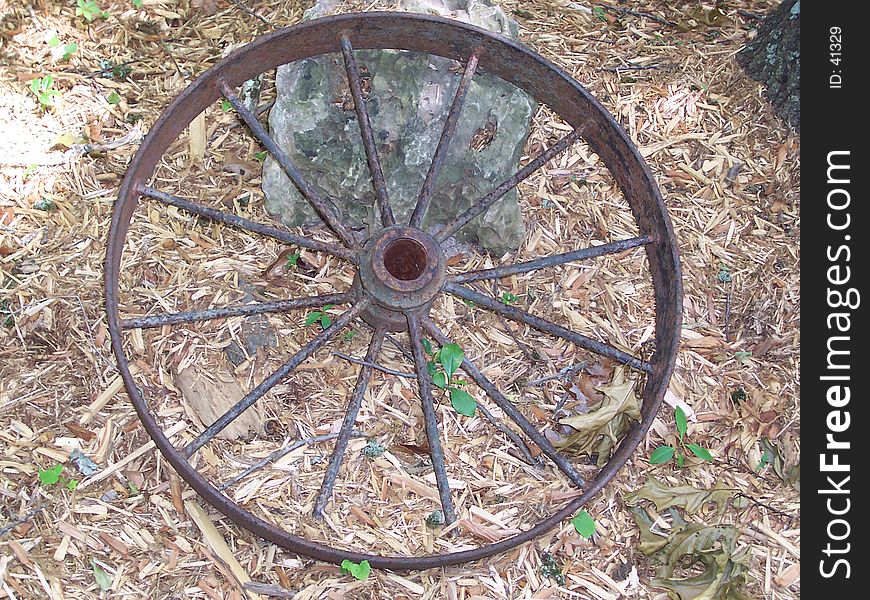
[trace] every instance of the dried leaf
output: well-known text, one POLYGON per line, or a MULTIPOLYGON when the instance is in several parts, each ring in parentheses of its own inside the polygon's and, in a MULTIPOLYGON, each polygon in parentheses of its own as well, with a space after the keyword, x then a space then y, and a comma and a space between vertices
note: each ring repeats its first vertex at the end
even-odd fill
POLYGON ((638 400, 634 393, 635 381, 626 378, 626 367, 620 366, 614 369, 611 384, 595 388, 603 394, 604 398, 597 408, 587 413, 573 416, 560 420, 560 424, 569 426, 577 431, 556 444, 558 448, 577 453, 590 453, 597 452, 599 465, 606 462, 614 445, 616 445, 629 427, 632 420, 640 420, 640 412, 638 400))
POLYGON ((668 538, 656 534, 652 532, 653 521, 649 516, 646 510, 640 507, 628 506, 628 510, 632 513, 638 526, 640 534, 640 540, 638 544, 638 549, 645 555, 649 556, 667 545, 668 538))
POLYGON ((637 507, 629 507, 640 530, 640 541, 639 548, 645 555, 654 555, 662 560, 663 564, 656 578, 651 580, 652 585, 666 589, 673 600, 751 600, 741 591, 746 582, 750 556, 747 549, 736 552, 736 541, 740 533, 738 528, 732 525, 711 526, 695 523, 686 523, 679 519, 666 538, 651 532, 652 520, 644 509, 637 507), (700 562, 706 568, 700 575, 684 578, 678 576, 677 571, 688 571, 700 562))
POLYGON ((688 485, 670 487, 665 485, 653 477, 649 477, 641 488, 635 492, 624 495, 626 503, 636 505, 642 500, 655 502, 656 510, 660 512, 672 507, 679 507, 691 514, 695 513, 706 504, 711 502, 716 503, 718 509, 736 494, 735 489, 718 486, 705 490, 688 485))
POLYGON ((748 600, 747 596, 740 590, 746 583, 745 574, 749 566, 749 553, 745 550, 735 554, 736 539, 740 535, 737 527, 731 525, 710 527, 693 523, 672 532, 665 547, 661 551, 666 557, 665 564, 658 577, 651 580, 652 585, 667 589, 673 600, 748 600), (674 578, 677 568, 687 569, 700 562, 707 568, 703 574, 687 578, 674 578))

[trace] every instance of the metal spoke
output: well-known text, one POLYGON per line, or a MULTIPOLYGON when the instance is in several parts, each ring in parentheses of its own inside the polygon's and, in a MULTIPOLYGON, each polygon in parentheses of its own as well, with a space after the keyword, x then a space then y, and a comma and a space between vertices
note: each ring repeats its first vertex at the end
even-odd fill
MULTIPOLYGON (((492 400, 541 450, 577 487, 583 487, 586 483, 568 459, 559 453, 549 441, 495 386, 469 359, 464 358, 461 367, 492 400)), ((426 319, 422 322, 424 327, 435 339, 442 346, 452 342, 430 319, 426 319)))
POLYGON ((234 420, 294 370, 301 363, 332 338, 339 334, 344 327, 364 310, 371 301, 363 299, 336 318, 333 324, 319 334, 301 349, 288 361, 252 390, 243 398, 209 426, 183 449, 182 453, 185 458, 189 458, 193 453, 211 440, 234 420))
POLYGON ((450 277, 450 281, 456 283, 465 283, 487 279, 496 279, 544 268, 555 266, 572 261, 582 260, 620 252, 650 243, 653 239, 648 236, 641 236, 581 249, 523 262, 488 269, 478 270, 450 277))
POLYGON ((204 206, 150 187, 145 187, 139 192, 144 196, 152 198, 165 204, 179 208, 196 215, 237 228, 273 238, 281 242, 336 256, 354 263, 358 263, 358 254, 340 246, 303 237, 272 226, 266 225, 229 213, 204 206))
POLYGON ((275 313, 307 308, 320 307, 330 304, 346 304, 352 301, 351 293, 338 293, 270 302, 262 302, 209 309, 136 317, 122 320, 120 324, 122 330, 141 328, 154 328, 169 325, 235 317, 256 315, 266 313, 275 313))
POLYGON ((253 113, 245 106, 233 90, 222 80, 220 84, 221 92, 248 126, 251 131, 282 168, 292 182, 313 208, 328 227, 349 247, 355 250, 359 250, 359 246, 350 230, 344 225, 332 209, 326 204, 313 187, 308 184, 286 154, 269 134, 253 113))
POLYGON ((353 48, 347 35, 342 35, 340 43, 352 96, 366 156, 381 215, 381 219, 384 226, 395 225, 395 219, 388 199, 385 180, 379 159, 368 113, 366 108, 353 48))
POLYGON ((429 169, 419 194, 418 199, 409 223, 410 227, 420 227, 428 209, 437 179, 440 173, 449 148, 451 139, 455 131, 459 116, 472 80, 477 68, 481 50, 477 49, 469 58, 457 89, 429 169))
POLYGON ((454 283, 446 283, 445 290, 463 299, 469 300, 506 318, 526 324, 534 328, 566 340, 580 347, 606 357, 611 358, 636 369, 651 373, 653 367, 649 363, 611 346, 565 328, 546 320, 532 315, 515 307, 506 305, 496 300, 470 289, 454 283))
POLYGON ((379 329, 373 333, 365 361, 370 364, 361 366, 352 398, 348 406, 332 455, 313 509, 314 518, 321 518, 326 505, 330 500, 337 475, 343 461, 356 419, 362 404, 373 369, 370 365, 377 361, 385 336, 385 330, 379 329))
POLYGON ((448 238, 475 218, 490 208, 494 203, 528 177, 547 162, 581 138, 580 130, 575 129, 547 150, 530 161, 526 166, 485 195, 476 200, 474 204, 448 223, 436 233, 435 238, 438 242, 442 242, 448 238))
POLYGON ((427 438, 438 490, 445 519, 445 524, 449 525, 455 521, 455 513, 446 470, 444 454, 441 445, 432 391, 432 382, 426 367, 427 361, 422 344, 420 320, 416 315, 409 313, 407 317, 411 346, 424 419, 427 438))

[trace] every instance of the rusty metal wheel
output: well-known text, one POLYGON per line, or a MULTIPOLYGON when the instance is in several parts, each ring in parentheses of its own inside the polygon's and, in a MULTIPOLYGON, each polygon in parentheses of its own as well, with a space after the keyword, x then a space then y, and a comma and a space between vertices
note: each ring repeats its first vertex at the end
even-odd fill
MULTIPOLYGON (((675 363, 680 327, 681 287, 677 245, 659 190, 635 146, 609 113, 575 80, 537 54, 512 41, 479 28, 441 18, 401 13, 364 13, 318 19, 267 35, 228 56, 198 78, 161 115, 130 165, 112 216, 105 270, 105 296, 111 342, 128 393, 144 426, 167 461, 193 489, 236 524, 290 551, 330 562, 369 560, 373 567, 415 569, 466 562, 500 553, 539 536, 572 515, 611 480, 635 450, 660 407, 675 363), (565 477, 582 490, 558 510, 503 540, 453 552, 408 556, 376 555, 339 548, 333 543, 306 539, 255 515, 225 493, 226 486, 205 478, 191 459, 220 432, 352 322, 362 318, 373 333, 338 435, 313 506, 313 520, 324 515, 375 363, 388 332, 408 332, 426 435, 440 502, 447 525, 457 519, 439 434, 438 414, 427 364, 424 331, 442 347, 451 342, 430 317, 432 302, 446 293, 472 305, 632 368, 643 377, 641 420, 633 424, 606 464, 586 483, 573 463, 466 357, 461 366, 465 373, 565 477), (122 318, 119 308, 119 285, 124 251, 135 210, 156 201, 192 215, 348 261, 355 270, 353 284, 345 290, 318 296, 122 318), (351 306, 225 413, 180 448, 170 440, 132 373, 124 336, 152 327, 164 331, 181 324, 326 306, 343 304, 351 306), (450 275, 442 247, 445 241, 549 161, 581 139, 601 159, 630 208, 638 232, 636 236, 525 261, 450 275), (383 228, 361 243, 328 203, 308 183, 234 90, 244 82, 283 64, 329 53, 342 53, 383 228), (203 110, 224 98, 334 233, 336 243, 314 239, 181 198, 150 186, 158 163, 179 135, 203 110), (444 129, 408 225, 397 223, 392 212, 355 60, 354 49, 394 49, 426 53, 460 61, 464 66, 444 129), (421 228, 469 86, 476 72, 492 74, 525 91, 570 125, 571 131, 432 234, 421 228), (619 254, 643 248, 654 293, 654 352, 643 358, 526 312, 472 288, 473 283, 619 254)), ((518 431, 509 430, 512 439, 522 444, 518 431)))

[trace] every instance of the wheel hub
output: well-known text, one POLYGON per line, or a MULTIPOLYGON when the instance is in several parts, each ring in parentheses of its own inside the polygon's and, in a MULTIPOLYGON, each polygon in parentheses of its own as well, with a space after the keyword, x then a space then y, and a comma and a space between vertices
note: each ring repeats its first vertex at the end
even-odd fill
POLYGON ((411 311, 421 314, 427 313, 436 295, 442 290, 445 280, 446 260, 440 246, 430 235, 419 229, 412 227, 397 225, 381 230, 366 243, 359 265, 359 271, 354 283, 354 290, 358 297, 367 296, 375 302, 362 313, 362 317, 373 327, 381 326, 393 331, 407 330, 406 312, 411 311))

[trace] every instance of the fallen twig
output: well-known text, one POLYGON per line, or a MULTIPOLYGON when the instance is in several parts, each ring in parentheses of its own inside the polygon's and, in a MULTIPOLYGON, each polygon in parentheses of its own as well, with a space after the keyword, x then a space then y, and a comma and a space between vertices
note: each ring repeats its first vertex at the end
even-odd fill
POLYGON ((43 503, 31 509, 24 514, 11 521, 2 527, 0 527, 0 536, 4 535, 16 527, 28 521, 45 508, 47 504, 43 503))
POLYGON ((582 361, 580 362, 561 369, 556 373, 525 383, 523 387, 535 387, 547 382, 558 379, 561 380, 568 380, 573 377, 576 373, 585 369, 588 365, 588 361, 582 361))
POLYGON ((332 354, 348 361, 352 363, 370 367, 379 371, 396 376, 416 379, 416 374, 412 373, 398 371, 369 362, 335 350, 332 354))
POLYGON ((239 0, 230 0, 231 3, 241 10, 254 17, 269 27, 273 29, 279 28, 273 23, 269 20, 250 8, 246 6, 239 0))
MULTIPOLYGON (((262 459, 252 464, 243 471, 220 485, 218 489, 222 491, 227 489, 242 479, 254 472, 278 460, 287 454, 303 446, 317 443, 334 439, 338 437, 339 433, 330 433, 317 436, 313 436, 298 440, 287 446, 279 449, 273 452, 262 459)), ((356 431, 351 433, 351 437, 366 437, 363 433, 356 431)))

